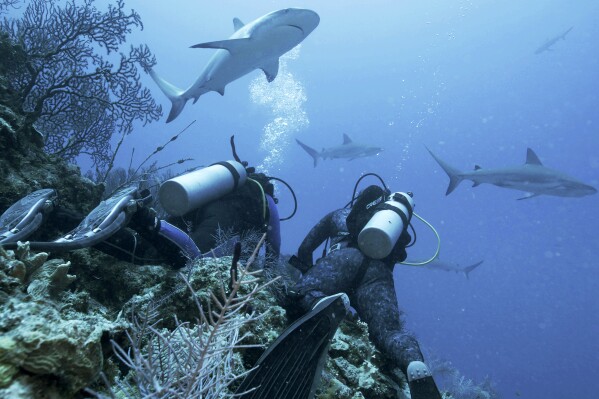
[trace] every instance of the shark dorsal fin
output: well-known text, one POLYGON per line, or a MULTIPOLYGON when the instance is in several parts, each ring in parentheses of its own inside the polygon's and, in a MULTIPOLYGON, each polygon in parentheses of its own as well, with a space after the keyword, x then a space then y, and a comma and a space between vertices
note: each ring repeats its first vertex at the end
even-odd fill
POLYGON ((250 39, 246 38, 240 38, 238 39, 230 39, 218 41, 202 43, 191 46, 191 48, 204 48, 223 49, 228 50, 231 54, 238 52, 242 48, 246 46, 250 39))
POLYGON ((542 166, 542 164, 538 157, 532 149, 528 148, 527 151, 526 164, 533 165, 537 165, 542 166))
POLYGON ((268 82, 272 82, 276 77, 278 73, 279 67, 279 60, 278 58, 273 61, 267 64, 268 65, 263 65, 261 68, 265 74, 268 82))
POLYGON ((476 164, 474 167, 475 172, 477 170, 483 169, 482 168, 482 167, 476 164))
POLYGON ((233 20, 234 30, 235 32, 242 28, 245 24, 238 18, 234 18, 233 20))
POLYGON ((346 134, 344 132, 343 137, 343 145, 352 143, 352 141, 350 137, 346 134))

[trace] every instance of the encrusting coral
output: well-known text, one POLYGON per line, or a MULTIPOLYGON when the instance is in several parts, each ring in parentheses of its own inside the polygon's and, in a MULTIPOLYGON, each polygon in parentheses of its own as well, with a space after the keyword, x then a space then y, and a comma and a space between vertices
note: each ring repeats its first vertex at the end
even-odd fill
POLYGON ((16 251, 0 251, 0 303, 2 307, 0 314, 0 397, 20 398, 71 397, 98 377, 104 362, 102 344, 104 336, 125 330, 128 324, 123 321, 112 322, 91 309, 84 313, 71 310, 69 303, 61 299, 63 291, 75 278, 67 274, 69 264, 57 259, 47 261, 47 254, 31 254, 27 245, 20 245, 16 251))

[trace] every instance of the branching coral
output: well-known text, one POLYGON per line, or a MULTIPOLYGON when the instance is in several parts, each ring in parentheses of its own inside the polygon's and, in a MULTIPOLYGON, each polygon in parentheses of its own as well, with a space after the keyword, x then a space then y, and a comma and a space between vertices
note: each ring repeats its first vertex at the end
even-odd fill
POLYGON ((55 0, 30 0, 21 19, 5 19, 0 25, 0 29, 8 35, 14 55, 8 58, 2 57, 2 68, 5 72, 15 108, 21 109, 25 114, 29 123, 33 123, 45 135, 47 151, 70 160, 81 154, 88 154, 97 166, 106 167, 111 155, 110 139, 115 131, 131 133, 134 121, 150 122, 159 118, 162 110, 156 104, 147 88, 141 86, 138 66, 146 68, 154 64, 155 60, 147 46, 131 47, 128 54, 121 53, 117 62, 112 62, 97 54, 97 48, 104 48, 109 55, 117 52, 133 28, 143 26, 140 17, 135 11, 125 13, 123 0, 109 5, 106 12, 99 11, 94 5, 94 0, 77 1, 71 0, 60 8, 55 0))
POLYGON ((248 346, 242 343, 249 333, 240 334, 241 327, 258 320, 259 315, 251 311, 250 302, 255 299, 258 293, 274 281, 264 283, 257 275, 259 271, 249 272, 247 266, 254 261, 251 257, 245 268, 237 264, 239 277, 233 279, 230 291, 226 293, 222 287, 219 297, 209 289, 200 294, 196 292, 187 278, 183 274, 179 275, 191 293, 195 304, 198 316, 195 323, 176 321, 176 327, 172 330, 157 327, 159 320, 155 320, 157 312, 156 307, 149 306, 142 312, 133 312, 132 329, 128 336, 128 350, 113 341, 116 354, 123 363, 130 369, 129 378, 118 382, 118 391, 129 397, 149 398, 153 397, 212 398, 220 398, 234 382, 243 376, 244 369, 239 356, 234 351, 248 346))

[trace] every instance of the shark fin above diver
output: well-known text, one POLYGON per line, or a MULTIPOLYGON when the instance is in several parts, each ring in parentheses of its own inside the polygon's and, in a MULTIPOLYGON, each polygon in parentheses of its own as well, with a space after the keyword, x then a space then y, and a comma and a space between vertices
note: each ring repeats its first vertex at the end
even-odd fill
POLYGON ((191 48, 208 48, 216 50, 193 84, 184 90, 177 88, 161 78, 150 68, 150 74, 163 93, 167 96, 172 103, 172 107, 166 122, 171 122, 181 113, 187 101, 192 100, 196 102, 199 97, 211 91, 216 91, 222 94, 226 85, 257 69, 263 69, 270 81, 276 77, 278 69, 273 62, 278 62, 279 57, 291 50, 304 40, 319 25, 320 17, 314 11, 306 9, 288 8, 275 11, 262 16, 244 25, 238 17, 233 20, 235 31, 228 39, 196 44, 191 48))

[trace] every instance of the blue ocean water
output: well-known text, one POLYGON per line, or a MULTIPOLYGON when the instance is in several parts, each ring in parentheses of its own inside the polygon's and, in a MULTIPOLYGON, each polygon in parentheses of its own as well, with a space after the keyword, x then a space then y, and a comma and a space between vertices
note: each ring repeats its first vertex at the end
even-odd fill
MULTIPOLYGON (((596 398, 599 394, 599 265, 595 257, 599 249, 599 195, 580 198, 539 197, 517 202, 523 193, 484 184, 474 189, 465 181, 450 196, 444 196, 449 179, 425 149, 425 145, 454 167, 469 171, 475 164, 492 168, 523 164, 528 146, 534 149, 544 164, 599 188, 599 47, 599 3, 592 0, 520 0, 326 1, 210 1, 172 0, 168 2, 125 1, 141 15, 145 29, 130 36, 133 43, 147 43, 158 59, 156 73, 182 89, 192 85, 214 50, 188 48, 197 43, 226 39, 233 33, 233 17, 248 22, 271 11, 292 6, 312 9, 320 15, 320 26, 295 50, 283 58, 278 78, 269 85, 260 70, 229 84, 223 97, 215 93, 204 94, 194 106, 189 101, 179 118, 165 125, 170 103, 150 78, 144 79, 166 111, 162 121, 138 129, 129 137, 119 159, 123 167, 129 164, 130 149, 135 147, 134 165, 194 120, 193 127, 159 154, 162 163, 192 156, 199 165, 232 158, 228 138, 234 133, 240 157, 290 183, 300 200, 297 216, 282 225, 283 253, 294 253, 309 228, 328 212, 348 202, 355 182, 365 172, 379 173, 394 191, 413 191, 417 212, 437 227, 442 239, 441 259, 467 264, 484 259, 483 265, 471 273, 469 281, 457 274, 405 266, 395 267, 398 300, 409 328, 414 331, 429 355, 450 360, 466 377, 479 381, 489 375, 504 398, 596 398), (317 149, 341 144, 343 132, 358 142, 385 148, 379 156, 352 160, 324 160, 315 168, 310 157, 295 142, 295 138, 317 149), (549 51, 536 55, 535 50, 547 39, 559 35, 572 26, 572 31, 549 51)), ((419 243, 408 252, 411 259, 425 259, 435 251, 435 236, 421 223, 415 222, 419 243)), ((291 196, 280 186, 280 212, 285 217, 292 209, 291 196)))

